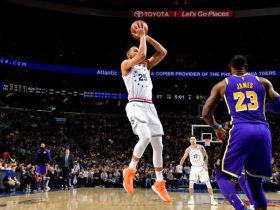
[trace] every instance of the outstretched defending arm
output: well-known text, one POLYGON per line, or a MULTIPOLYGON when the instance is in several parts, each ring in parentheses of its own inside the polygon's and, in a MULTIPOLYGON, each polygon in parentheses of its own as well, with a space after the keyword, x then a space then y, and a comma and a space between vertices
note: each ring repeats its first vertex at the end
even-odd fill
POLYGON ((147 42, 153 46, 155 48, 156 52, 156 53, 147 60, 148 69, 150 69, 159 63, 160 63, 161 60, 166 56, 167 52, 167 50, 157 41, 153 38, 147 35, 146 38, 147 36, 147 42))

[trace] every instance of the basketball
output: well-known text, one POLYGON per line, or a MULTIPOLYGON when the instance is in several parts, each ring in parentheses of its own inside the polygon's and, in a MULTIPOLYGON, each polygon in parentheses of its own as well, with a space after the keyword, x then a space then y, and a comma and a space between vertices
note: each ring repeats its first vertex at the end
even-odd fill
POLYGON ((137 37, 136 32, 137 26, 139 26, 143 25, 144 30, 147 35, 148 31, 148 26, 146 22, 142 20, 137 20, 135 21, 131 24, 130 31, 132 35, 137 37))

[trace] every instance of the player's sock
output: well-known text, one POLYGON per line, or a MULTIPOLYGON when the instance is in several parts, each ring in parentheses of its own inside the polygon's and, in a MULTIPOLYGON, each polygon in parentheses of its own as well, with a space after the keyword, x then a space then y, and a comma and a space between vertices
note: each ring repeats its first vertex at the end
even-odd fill
POLYGON ((46 189, 47 189, 49 188, 48 184, 49 186, 49 180, 51 179, 47 178, 45 184, 46 189))
POLYGON ((231 204, 236 210, 244 210, 244 204, 237 194, 235 187, 232 181, 231 180, 231 176, 228 175, 223 172, 218 168, 215 169, 216 173, 216 179, 222 194, 224 195, 224 196, 231 204))
POLYGON ((41 180, 37 182, 37 186, 38 188, 36 189, 41 190, 41 180))
POLYGON ((262 184, 262 179, 260 178, 249 176, 248 177, 248 186, 250 187, 252 194, 252 195, 254 202, 254 206, 257 210, 257 208, 262 209, 266 209, 267 207, 267 200, 265 196, 262 184))
POLYGON ((139 161, 137 161, 132 158, 130 164, 129 163, 129 168, 136 170, 136 167, 139 161))
POLYGON ((156 181, 162 181, 163 179, 163 173, 162 172, 164 171, 160 170, 162 171, 155 171, 156 175, 156 181))

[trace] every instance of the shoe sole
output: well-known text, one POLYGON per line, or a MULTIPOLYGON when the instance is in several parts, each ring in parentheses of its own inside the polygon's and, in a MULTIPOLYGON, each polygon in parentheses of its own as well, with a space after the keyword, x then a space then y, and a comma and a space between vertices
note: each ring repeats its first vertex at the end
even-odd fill
MULTIPOLYGON (((125 182, 123 182, 123 186, 127 193, 133 193, 133 191, 131 192, 129 192, 125 186, 125 182)), ((124 176, 124 169, 123 171, 123 178, 124 176)))
POLYGON ((171 202, 171 200, 169 201, 167 200, 163 197, 161 195, 156 189, 153 185, 152 188, 152 190, 156 193, 157 193, 160 198, 164 201, 167 202, 171 202))

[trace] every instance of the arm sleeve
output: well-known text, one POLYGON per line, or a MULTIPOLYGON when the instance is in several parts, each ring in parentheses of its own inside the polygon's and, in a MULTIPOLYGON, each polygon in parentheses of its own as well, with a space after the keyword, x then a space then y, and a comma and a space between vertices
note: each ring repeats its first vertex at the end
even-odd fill
POLYGON ((267 103, 266 106, 267 111, 274 113, 276 113, 280 114, 280 96, 277 97, 277 98, 270 103, 267 103))

